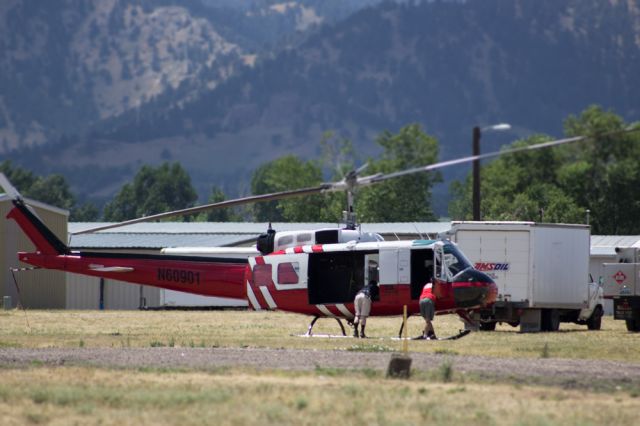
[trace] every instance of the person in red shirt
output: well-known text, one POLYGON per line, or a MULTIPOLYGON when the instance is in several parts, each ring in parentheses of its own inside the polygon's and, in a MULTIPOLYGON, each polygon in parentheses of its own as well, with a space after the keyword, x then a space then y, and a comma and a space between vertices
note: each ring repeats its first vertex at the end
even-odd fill
POLYGON ((420 312, 425 320, 425 326, 422 338, 429 340, 437 340, 432 322, 435 314, 435 303, 436 297, 433 291, 433 284, 429 281, 423 288, 419 301, 420 312))

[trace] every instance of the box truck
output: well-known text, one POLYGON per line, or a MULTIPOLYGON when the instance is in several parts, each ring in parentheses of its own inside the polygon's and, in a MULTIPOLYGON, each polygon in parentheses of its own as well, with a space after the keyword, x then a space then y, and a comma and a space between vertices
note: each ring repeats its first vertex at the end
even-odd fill
POLYGON ((494 330, 497 322, 519 326, 522 332, 558 330, 560 322, 571 322, 585 325, 592 330, 600 329, 603 306, 603 292, 601 286, 589 277, 590 229, 587 225, 549 224, 529 222, 453 222, 448 237, 460 246, 475 268, 488 274, 495 280, 499 292, 497 302, 492 306, 474 313, 473 317, 480 322, 480 330, 494 330))
POLYGON ((614 319, 619 320, 625 320, 628 331, 636 332, 640 332, 640 248, 636 247, 616 247, 617 263, 604 263, 602 269, 604 284, 604 297, 613 299, 614 311, 614 319))

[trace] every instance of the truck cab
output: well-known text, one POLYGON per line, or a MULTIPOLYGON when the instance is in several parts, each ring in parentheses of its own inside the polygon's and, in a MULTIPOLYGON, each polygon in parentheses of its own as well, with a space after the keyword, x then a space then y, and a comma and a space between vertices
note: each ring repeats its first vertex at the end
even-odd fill
POLYGON ((575 322, 578 324, 586 324, 589 330, 599 330, 601 327, 601 320, 604 313, 604 292, 600 282, 595 282, 590 274, 589 277, 589 293, 588 307, 581 309, 577 319, 575 322))
POLYGON ((636 332, 640 332, 640 248, 634 247, 626 247, 628 248, 616 247, 616 263, 603 263, 604 298, 613 299, 614 309, 614 319, 619 320, 624 320, 629 331, 636 332))

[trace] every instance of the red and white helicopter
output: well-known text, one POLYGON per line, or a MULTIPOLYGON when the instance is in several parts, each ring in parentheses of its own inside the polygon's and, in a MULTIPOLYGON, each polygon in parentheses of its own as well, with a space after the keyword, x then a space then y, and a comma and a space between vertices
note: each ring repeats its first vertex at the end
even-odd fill
POLYGON ((91 232, 129 224, 200 212, 205 210, 326 192, 347 191, 349 204, 346 228, 281 232, 269 231, 259 237, 255 249, 206 248, 165 250, 164 254, 111 253, 70 250, 33 212, 6 178, 0 173, 0 184, 12 199, 14 207, 6 217, 15 220, 35 246, 35 252, 19 252, 19 261, 33 266, 113 279, 202 295, 247 300, 253 310, 278 310, 315 316, 308 330, 309 336, 316 319, 323 317, 336 318, 345 334, 340 318, 350 322, 354 317, 353 296, 371 279, 377 279, 380 290, 379 300, 372 304, 371 316, 402 316, 405 304, 409 315, 419 313, 418 298, 425 283, 432 282, 439 297, 435 303, 436 314, 455 313, 468 320, 467 312, 493 303, 497 296, 497 286, 490 277, 474 268, 464 255, 452 242, 445 240, 384 241, 380 235, 360 232, 356 227, 352 204, 355 189, 409 174, 418 173, 520 151, 540 149, 582 140, 587 137, 579 136, 452 160, 392 173, 358 177, 360 170, 352 172, 341 181, 307 188, 230 200, 141 218, 82 231, 91 232))

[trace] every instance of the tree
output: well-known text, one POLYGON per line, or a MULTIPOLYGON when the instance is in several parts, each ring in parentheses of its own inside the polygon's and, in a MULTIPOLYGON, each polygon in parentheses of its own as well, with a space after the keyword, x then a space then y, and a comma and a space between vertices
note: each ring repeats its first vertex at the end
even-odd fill
POLYGON ((100 212, 98 208, 92 202, 87 202, 79 206, 74 207, 71 212, 69 220, 75 222, 92 222, 97 220, 100 216, 100 212))
MULTIPOLYGON (((254 171, 251 182, 252 193, 257 195, 315 186, 319 185, 322 181, 322 172, 318 163, 311 161, 304 161, 293 155, 288 155, 265 164, 254 171)), ((314 195, 276 201, 258 203, 254 204, 254 216, 257 221, 279 221, 292 222, 317 221, 321 216, 321 212, 324 207, 324 199, 322 195, 314 195)))
POLYGON ((193 187, 189 176, 179 163, 164 163, 156 168, 146 165, 141 168, 134 178, 133 182, 125 184, 113 200, 105 206, 104 213, 105 221, 122 221, 164 212, 192 207, 197 199, 197 195, 193 187))
MULTIPOLYGON (((240 217, 233 208, 224 208, 220 209, 214 209, 207 212, 204 212, 198 216, 197 220, 201 221, 218 222, 224 222, 239 221, 240 217)), ((208 199, 208 203, 217 203, 227 200, 226 195, 220 187, 214 185, 208 199)))
MULTIPOLYGON (((481 193, 482 197, 481 216, 483 220, 508 220, 562 222, 569 223, 577 221, 584 216, 572 197, 565 193, 558 182, 557 173, 564 160, 565 150, 559 148, 522 152, 503 156, 483 167, 481 174, 481 193)), ((454 200, 450 206, 450 213, 453 219, 471 219, 471 176, 468 176, 465 185, 453 184, 454 200)), ((536 135, 524 140, 515 142, 511 147, 522 147, 551 140, 548 136, 536 135)))
MULTIPOLYGON (((590 210, 592 232, 608 234, 637 233, 640 229, 640 165, 636 160, 640 155, 640 137, 638 133, 614 133, 628 127, 621 118, 596 106, 588 107, 579 117, 570 116, 564 123, 567 136, 584 135, 592 136, 585 141, 565 146, 506 155, 482 167, 482 217, 486 220, 530 220, 551 222, 582 223, 586 220, 586 209, 590 210)), ((450 207, 450 215, 456 219, 470 219, 471 177, 467 176, 466 182, 452 185, 454 200, 450 207)), ((512 144, 518 146, 541 143, 551 138, 535 136, 512 144)))
POLYGON ((9 160, 0 163, 0 170, 24 196, 54 206, 67 210, 73 211, 76 206, 76 200, 70 189, 69 185, 63 175, 55 174, 44 177, 34 175, 32 172, 20 167, 13 166, 9 160))
POLYGON ((28 196, 42 202, 62 208, 70 211, 75 205, 75 199, 69 188, 68 184, 63 176, 58 174, 54 174, 43 178, 37 178, 28 191, 28 196))
POLYGON ((22 168, 13 166, 10 160, 4 160, 0 165, 0 170, 19 191, 26 195, 37 179, 38 179, 32 172, 22 168))
MULTIPOLYGON (((255 171, 252 180, 253 194, 263 194, 319 185, 322 181, 324 165, 333 182, 342 179, 354 166, 353 148, 347 139, 336 140, 331 133, 326 133, 321 142, 323 154, 321 162, 303 161, 294 156, 286 156, 264 165, 255 171)), ((371 188, 364 188, 357 191, 356 204, 359 217, 364 221, 422 221, 435 219, 431 206, 431 186, 441 178, 439 174, 420 173, 388 181, 371 188)), ((436 140, 423 133, 419 126, 414 124, 404 127, 396 136, 386 131, 376 141, 384 150, 381 160, 370 159, 364 174, 386 173, 434 163, 438 156, 438 145, 436 140)), ((257 204, 254 210, 256 220, 271 221, 339 221, 346 206, 346 193, 332 193, 257 204)))
POLYGON ((22 195, 44 203, 70 211, 70 221, 95 221, 99 216, 99 210, 92 204, 86 203, 81 206, 77 205, 76 197, 72 193, 66 180, 62 175, 56 174, 43 177, 34 175, 31 171, 18 167, 12 165, 10 161, 6 160, 0 164, 0 172, 4 173, 12 184, 20 191, 22 195))
MULTIPOLYGON (((353 169, 354 159, 354 152, 351 142, 344 138, 336 138, 332 132, 325 132, 320 142, 321 156, 319 160, 304 161, 293 155, 283 157, 263 165, 254 171, 251 184, 253 194, 263 194, 316 186, 320 185, 324 181, 337 181, 343 179, 347 172, 353 169), (329 179, 322 178, 329 175, 329 179)), ((253 208, 255 220, 264 221, 302 221, 339 222, 342 216, 342 212, 346 207, 346 193, 328 193, 255 204, 253 208)))
MULTIPOLYGON (((346 138, 338 138, 332 131, 328 131, 323 134, 320 144, 322 154, 321 157, 321 165, 325 176, 329 176, 328 180, 333 182, 342 180, 353 170, 356 168, 356 155, 351 141, 346 138)), ((337 222, 343 219, 343 214, 341 213, 347 209, 347 194, 342 192, 332 192, 323 195, 324 205, 320 213, 319 220, 323 222, 337 222)))
MULTIPOLYGON (((389 180, 383 183, 368 188, 364 188, 358 191, 356 200, 357 210, 360 220, 364 222, 418 221, 431 221, 436 219, 431 206, 431 191, 433 184, 441 180, 440 174, 422 172, 389 180)), ((365 174, 388 173, 430 164, 437 162, 439 148, 436 140, 424 133, 418 124, 411 124, 402 128, 396 136, 387 131, 379 136, 376 142, 383 148, 382 158, 378 160, 370 159, 365 174)))
POLYGON ((614 133, 629 127, 622 118, 597 106, 590 106, 578 116, 570 116, 565 122, 565 131, 569 136, 580 135, 587 135, 592 137, 578 146, 571 147, 569 159, 575 163, 568 163, 559 173, 562 185, 569 191, 583 208, 591 210, 591 223, 593 232, 605 234, 630 234, 640 232, 640 164, 637 160, 640 156, 640 132, 626 133, 614 133))

